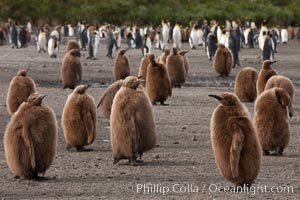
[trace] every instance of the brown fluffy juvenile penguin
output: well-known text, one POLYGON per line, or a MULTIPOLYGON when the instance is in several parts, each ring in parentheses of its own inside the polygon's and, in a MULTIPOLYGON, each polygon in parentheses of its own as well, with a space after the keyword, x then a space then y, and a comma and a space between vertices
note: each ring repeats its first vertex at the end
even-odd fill
POLYGON ((217 99, 221 103, 214 111, 210 122, 211 134, 211 139, 213 150, 215 157, 215 161, 221 175, 225 177, 228 180, 240 186, 245 185, 250 185, 259 174, 261 163, 261 150, 257 134, 254 126, 250 118, 250 116, 245 106, 240 101, 236 95, 232 93, 225 92, 218 95, 209 95, 209 96, 217 99))
POLYGON ((186 72, 184 66, 184 61, 182 56, 178 54, 177 49, 175 48, 173 48, 173 54, 168 56, 166 62, 166 67, 171 81, 172 87, 176 87, 181 88, 182 85, 185 81, 186 76, 186 72))
POLYGON ((274 76, 272 76, 267 82, 265 88, 265 90, 270 89, 276 87, 282 88, 286 90, 290 96, 291 98, 291 102, 288 107, 289 111, 289 117, 292 117, 294 113, 293 105, 292 105, 295 94, 295 89, 293 84, 291 80, 288 78, 284 76, 278 75, 274 76))
POLYGON ((4 139, 4 146, 6 159, 8 166, 15 176, 17 178, 23 176, 30 179, 38 179, 42 180, 43 178, 38 175, 40 173, 44 174, 51 164, 55 157, 57 142, 57 123, 54 111, 50 107, 41 105, 43 98, 47 95, 41 95, 38 93, 32 93, 29 97, 27 102, 23 102, 12 117, 6 129, 4 139))
POLYGON ((141 157, 143 153, 153 148, 156 143, 156 131, 152 106, 149 98, 143 89, 138 88, 139 84, 145 81, 129 75, 124 81, 122 86, 114 98, 112 108, 110 120, 111 124, 110 135, 111 133, 111 142, 114 159, 114 163, 116 163, 122 159, 129 159, 132 165, 137 165, 140 161, 136 159, 139 155, 141 157))
POLYGON ((100 108, 101 112, 102 112, 105 117, 105 118, 110 119, 111 111, 111 109, 114 97, 121 87, 123 83, 123 80, 118 80, 111 85, 103 92, 97 105, 97 108, 101 107, 100 108))
POLYGON ((186 78, 188 76, 189 66, 189 61, 187 57, 184 55, 190 51, 182 50, 180 50, 178 53, 183 57, 185 72, 186 70, 186 78))
POLYGON ((257 83, 257 95, 259 95, 264 91, 265 87, 266 84, 269 78, 275 75, 278 75, 277 71, 273 69, 272 69, 271 65, 277 61, 273 61, 265 60, 262 65, 262 68, 259 73, 257 83))
POLYGON ((64 58, 61 68, 61 76, 63 85, 63 89, 68 88, 73 89, 78 85, 79 85, 82 79, 82 66, 80 58, 80 51, 77 49, 73 49, 68 52, 64 58))
POLYGON ((125 49, 121 49, 118 54, 115 60, 113 67, 113 76, 115 81, 117 80, 124 79, 128 76, 130 75, 130 68, 128 59, 125 55, 126 51, 125 49))
POLYGON ((291 99, 288 93, 285 89, 276 87, 271 89, 264 91, 257 99, 255 103, 254 112, 254 123, 256 127, 259 137, 262 148, 265 155, 269 155, 271 151, 275 151, 275 154, 282 155, 285 147, 289 144, 290 131, 289 124, 287 117, 287 108, 291 102, 291 99))
POLYGON ((28 97, 33 93, 36 92, 36 86, 34 80, 31 78, 26 76, 27 74, 27 70, 19 70, 17 74, 11 81, 9 87, 6 101, 7 107, 7 109, 10 115, 17 111, 18 107, 24 102, 27 101, 28 97))
MULTIPOLYGON (((141 60, 140 66, 139 69, 138 77, 141 79, 142 79, 146 81, 147 73, 147 69, 149 64, 150 64, 149 56, 147 53, 141 60)), ((144 87, 146 86, 146 82, 140 84, 144 87)))
POLYGON ((160 105, 165 105, 163 101, 166 101, 168 97, 172 95, 172 88, 170 79, 167 71, 164 64, 158 63, 155 60, 154 54, 149 54, 150 65, 148 65, 147 78, 147 85, 146 90, 149 97, 151 101, 155 106, 156 102, 160 102, 162 104, 160 105))
POLYGON ((86 90, 88 89, 89 85, 80 85, 75 88, 72 94, 69 95, 63 110, 62 117, 62 126, 64 133, 64 137, 67 145, 67 149, 74 147, 79 151, 89 151, 92 149, 86 149, 83 147, 90 144, 94 141, 96 134, 96 107, 94 99, 90 95, 86 94, 86 90))
POLYGON ((71 39, 73 40, 69 40, 67 46, 67 52, 68 52, 73 49, 77 49, 80 50, 80 48, 79 44, 77 40, 71 39))
POLYGON ((216 72, 222 76, 228 76, 230 73, 233 66, 233 57, 229 49, 223 45, 224 44, 219 43, 214 57, 213 66, 216 72))
POLYGON ((165 65, 166 65, 166 60, 167 58, 170 54, 170 50, 167 46, 165 49, 164 47, 164 52, 157 58, 157 62, 159 62, 165 65))
POLYGON ((253 68, 249 67, 244 67, 246 68, 241 69, 239 73, 237 75, 235 81, 234 92, 239 98, 242 102, 254 102, 257 96, 256 85, 258 75, 257 71, 253 68))

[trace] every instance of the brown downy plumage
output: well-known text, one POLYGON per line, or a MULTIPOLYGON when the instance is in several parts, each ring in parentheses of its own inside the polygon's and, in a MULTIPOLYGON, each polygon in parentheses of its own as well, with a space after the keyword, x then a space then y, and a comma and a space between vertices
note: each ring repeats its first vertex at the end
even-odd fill
POLYGON ((10 115, 17 111, 18 107, 24 102, 27 101, 28 97, 33 93, 36 92, 36 86, 34 80, 31 78, 26 76, 27 72, 27 70, 19 70, 17 74, 11 81, 8 89, 7 100, 6 98, 7 109, 10 115))
MULTIPOLYGON (((140 66, 139 69, 138 77, 141 79, 145 80, 146 81, 147 74, 147 70, 148 66, 150 63, 150 61, 148 57, 150 55, 146 54, 141 60, 140 66)), ((146 82, 140 84, 144 87, 146 86, 146 82)))
POLYGON ((64 132, 64 136, 67 146, 68 151, 71 147, 75 147, 79 151, 90 151, 90 149, 86 149, 83 147, 90 144, 94 141, 96 134, 96 105, 94 99, 90 95, 86 94, 86 90, 90 87, 85 85, 80 85, 75 88, 72 94, 70 94, 67 100, 63 110, 62 117, 62 127, 64 132))
POLYGON ((166 61, 166 67, 171 81, 172 87, 176 87, 181 88, 181 87, 185 81, 186 74, 184 66, 184 61, 182 56, 178 54, 177 49, 175 48, 173 48, 173 54, 168 56, 168 57, 166 61))
POLYGON ((258 75, 257 71, 253 68, 249 67, 244 67, 246 68, 241 69, 239 73, 237 75, 235 80, 235 84, 234 91, 235 93, 239 98, 242 102, 254 102, 257 96, 256 85, 258 75))
POLYGON ((153 112, 152 105, 148 96, 142 89, 138 88, 140 83, 144 81, 135 77, 129 76, 124 81, 122 86, 114 98, 112 108, 110 120, 111 124, 110 135, 111 133, 111 142, 114 159, 114 163, 116 163, 122 159, 128 159, 134 165, 138 163, 137 156, 141 157, 143 153, 153 148, 156 143, 156 131, 153 112))
POLYGON ((276 87, 282 88, 286 90, 290 96, 291 98, 291 102, 288 107, 289 111, 289 117, 292 117, 294 114, 293 104, 293 100, 295 95, 295 89, 292 81, 288 78, 284 76, 278 75, 274 76, 272 76, 267 82, 265 88, 265 90, 270 89, 276 87))
POLYGON ((277 61, 273 61, 265 60, 262 65, 262 68, 259 73, 257 83, 257 95, 259 95, 264 91, 266 83, 267 83, 268 79, 275 75, 278 75, 277 71, 273 69, 272 69, 271 65, 277 61))
POLYGON ((156 102, 160 102, 163 106, 164 105, 164 101, 166 101, 168 97, 172 95, 172 88, 170 79, 164 64, 158 63, 155 60, 154 54, 151 54, 148 56, 151 64, 149 66, 148 64, 147 81, 147 85, 146 90, 148 95, 150 99, 153 104, 156 104, 156 102))
POLYGON ((259 137, 262 148, 265 155, 269 155, 270 151, 274 151, 278 155, 282 155, 285 147, 289 144, 290 130, 289 123, 287 117, 287 109, 290 103, 291 103, 291 99, 288 93, 285 89, 275 87, 271 89, 265 90, 257 99, 255 103, 254 114, 254 123, 256 127, 259 137))
POLYGON ((121 87, 123 83, 123 80, 118 80, 111 85, 103 92, 97 105, 97 108, 101 107, 100 108, 101 112, 102 112, 105 117, 105 118, 110 119, 111 111, 111 109, 114 97, 121 87))
POLYGON ((115 60, 113 67, 113 76, 115 81, 122 79, 124 79, 128 76, 130 75, 130 68, 128 59, 125 55, 126 51, 127 50, 121 49, 118 54, 115 60))
POLYGON ((167 46, 166 48, 165 46, 164 51, 157 59, 157 62, 159 62, 165 65, 166 65, 166 62, 167 58, 170 54, 170 50, 167 46))
POLYGON ((64 90, 66 88, 74 89, 77 85, 79 85, 82 79, 82 66, 80 58, 80 51, 77 49, 73 49, 68 52, 64 58, 61 68, 61 76, 64 90))
POLYGON ((77 40, 71 39, 73 40, 69 40, 67 46, 67 54, 70 50, 75 49, 80 50, 80 48, 79 44, 77 40))
POLYGON ((37 174, 41 173, 44 174, 51 164, 55 157, 57 142, 57 123, 54 111, 50 107, 41 105, 43 98, 47 95, 41 95, 38 93, 32 93, 29 97, 27 102, 23 102, 12 117, 6 129, 4 139, 4 145, 6 160, 9 167, 12 172, 17 178, 21 176, 32 179, 44 179, 37 174))
POLYGON ((184 55, 190 51, 180 50, 178 53, 183 57, 185 72, 186 70, 186 78, 188 76, 189 66, 189 61, 187 57, 184 55))
POLYGON ((216 72, 222 76, 228 76, 230 73, 232 69, 233 65, 233 57, 229 49, 223 45, 224 44, 219 43, 214 57, 213 66, 216 72))
POLYGON ((211 133, 211 140, 216 164, 219 170, 220 174, 230 181, 240 186, 247 185, 251 185, 256 177, 257 177, 260 170, 261 162, 261 150, 255 128, 250 118, 250 116, 245 106, 240 101, 237 96, 232 93, 225 92, 218 95, 209 95, 209 96, 217 99, 221 104, 214 110, 210 123, 211 133))

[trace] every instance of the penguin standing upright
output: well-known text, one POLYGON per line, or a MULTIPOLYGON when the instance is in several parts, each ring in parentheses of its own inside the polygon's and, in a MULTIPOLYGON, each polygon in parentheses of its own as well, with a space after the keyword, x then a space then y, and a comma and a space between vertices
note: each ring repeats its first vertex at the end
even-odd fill
POLYGON ((98 47, 96 43, 96 34, 94 33, 95 31, 95 27, 92 26, 88 28, 88 34, 87 32, 88 40, 88 57, 85 59, 90 59, 94 60, 96 59, 97 47, 98 47))
POLYGON ((53 35, 52 35, 49 40, 48 43, 48 53, 51 59, 52 58, 56 58, 58 54, 58 39, 53 35))
POLYGON ((213 33, 209 33, 207 37, 207 52, 208 58, 209 60, 213 60, 215 53, 217 49, 217 45, 218 41, 217 40, 217 36, 213 33))
POLYGON ((170 30, 166 20, 162 20, 162 42, 163 44, 162 49, 163 49, 168 46, 169 36, 169 34, 170 30))
POLYGON ((68 26, 68 31, 69 35, 67 36, 72 37, 74 36, 74 30, 72 26, 71 25, 70 23, 68 26))
POLYGON ((81 25, 80 32, 80 38, 81 50, 87 50, 86 45, 87 47, 88 42, 87 31, 87 29, 85 21, 83 21, 81 25))
POLYGON ((270 36, 270 32, 268 32, 266 37, 265 40, 263 48, 263 61, 268 60, 273 61, 274 59, 274 45, 272 40, 270 36))
POLYGON ((37 38, 37 49, 39 53, 44 52, 46 52, 46 33, 44 32, 42 28, 41 29, 37 38))
POLYGON ((281 40, 283 44, 287 44, 288 40, 288 32, 286 28, 283 28, 281 31, 281 40))
POLYGON ((178 23, 176 23, 173 29, 173 36, 172 34, 173 38, 173 47, 180 49, 181 49, 181 32, 180 27, 178 23))
POLYGON ((199 39, 198 37, 198 33, 197 31, 198 27, 194 25, 192 30, 191 31, 189 39, 189 42, 191 49, 196 49, 196 47, 198 44, 199 39))
POLYGON ((238 53, 239 49, 239 40, 236 35, 234 31, 233 33, 232 29, 229 33, 228 40, 228 47, 230 50, 232 54, 234 63, 233 66, 233 68, 235 68, 235 64, 236 65, 240 66, 239 61, 238 53))
POLYGON ((116 49, 120 48, 117 45, 117 43, 114 35, 111 29, 111 27, 108 27, 108 40, 107 49, 108 51, 106 56, 112 59, 113 57, 112 58, 113 53, 113 49, 116 45, 116 49))
POLYGON ((207 21, 205 19, 203 27, 203 38, 202 38, 204 42, 204 46, 205 52, 207 52, 208 42, 207 38, 210 32, 210 28, 207 21))

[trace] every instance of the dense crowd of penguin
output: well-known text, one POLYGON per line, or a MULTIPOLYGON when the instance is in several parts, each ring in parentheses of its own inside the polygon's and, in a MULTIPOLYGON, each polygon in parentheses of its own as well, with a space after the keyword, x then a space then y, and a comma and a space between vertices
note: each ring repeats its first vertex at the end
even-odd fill
MULTIPOLYGON (((295 91, 292 81, 271 68, 275 61, 276 46, 279 42, 286 44, 291 37, 299 37, 299 29, 279 27, 267 28, 267 22, 263 21, 261 27, 257 28, 254 22, 248 22, 242 27, 240 22, 236 21, 220 24, 216 21, 191 22, 189 27, 184 28, 177 21, 173 28, 167 20, 162 20, 161 25, 155 29, 151 26, 143 27, 133 27, 106 25, 101 26, 89 25, 85 22, 78 23, 77 28, 68 24, 52 27, 44 23, 35 34, 38 53, 48 52, 51 58, 56 59, 63 36, 68 38, 66 55, 62 61, 61 72, 62 87, 74 90, 67 99, 63 109, 61 122, 67 149, 75 148, 79 151, 90 151, 84 147, 93 142, 96 136, 96 116, 98 107, 106 119, 110 119, 110 136, 114 164, 125 158, 133 165, 140 165, 142 154, 156 146, 157 136, 152 106, 158 103, 165 105, 165 101, 172 96, 172 88, 182 88, 188 75, 189 63, 186 51, 182 49, 182 42, 188 42, 191 49, 202 48, 212 62, 213 69, 221 76, 228 76, 233 68, 240 65, 238 53, 242 47, 254 48, 257 43, 262 53, 262 67, 259 73, 252 67, 241 68, 235 79, 234 93, 208 94, 220 102, 211 117, 211 141, 216 164, 222 176, 237 186, 251 185, 260 172, 262 156, 271 154, 282 155, 291 138, 288 117, 294 116, 293 103, 295 91), (114 82, 102 94, 97 103, 88 93, 89 85, 81 85, 83 73, 81 51, 88 51, 88 59, 97 59, 97 50, 101 40, 107 40, 107 57, 111 58, 115 57, 112 69, 114 82), (131 48, 140 48, 142 55, 138 77, 131 74, 129 62, 126 51, 131 48), (254 102, 254 118, 253 120, 243 102, 254 102), (154 48, 162 49, 162 54, 157 57, 150 51, 154 48), (121 40, 126 41, 128 48, 121 48, 121 40)), ((4 139, 5 155, 7 164, 15 177, 25 177, 31 179, 44 179, 38 175, 45 173, 55 157, 58 131, 55 113, 51 108, 41 104, 46 95, 39 94, 34 81, 27 74, 27 69, 19 71, 9 84, 6 106, 11 119, 6 128, 4 139)), ((9 45, 13 48, 23 48, 29 44, 30 35, 34 34, 30 22, 25 27, 12 20, 2 24, 0 31, 0 45, 9 45)))

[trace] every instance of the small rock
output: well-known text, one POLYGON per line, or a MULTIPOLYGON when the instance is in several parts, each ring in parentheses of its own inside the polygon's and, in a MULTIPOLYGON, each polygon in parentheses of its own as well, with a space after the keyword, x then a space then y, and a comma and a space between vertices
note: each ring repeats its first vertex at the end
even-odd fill
POLYGON ((180 143, 176 141, 172 144, 178 144, 180 143))
POLYGON ((192 141, 197 141, 196 136, 193 136, 192 141))
POLYGON ((157 155, 156 154, 155 159, 159 159, 159 155, 157 155))
POLYGON ((184 130, 188 127, 184 126, 183 125, 182 130, 184 130))

